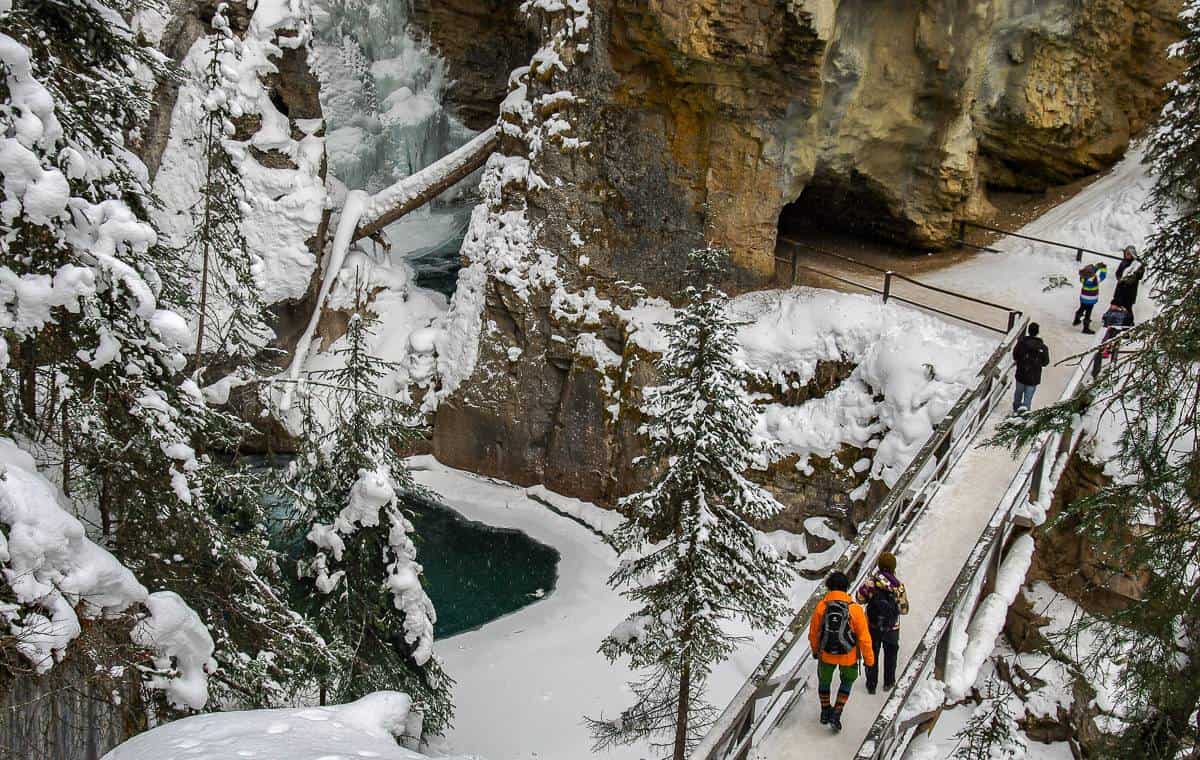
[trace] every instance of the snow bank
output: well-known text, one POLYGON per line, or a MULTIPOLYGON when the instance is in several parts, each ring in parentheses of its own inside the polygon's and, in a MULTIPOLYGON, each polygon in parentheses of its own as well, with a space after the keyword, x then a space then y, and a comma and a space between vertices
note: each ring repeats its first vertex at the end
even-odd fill
POLYGON ((871 463, 870 476, 891 486, 964 391, 973 385, 980 367, 996 346, 994 340, 898 304, 885 304, 873 297, 808 288, 750 293, 732 301, 735 314, 749 323, 738 332, 746 366, 782 387, 810 382, 820 361, 848 361, 857 365, 847 380, 826 395, 797 406, 766 404, 758 434, 779 443, 777 457, 799 456, 798 469, 807 470, 810 456, 829 457, 846 445, 878 449, 871 463))
MULTIPOLYGON (((234 117, 259 117, 260 129, 247 140, 234 140, 232 124, 227 126, 224 144, 241 176, 245 194, 241 201, 241 227, 249 249, 262 259, 254 275, 265 304, 304 297, 318 262, 306 243, 318 233, 327 200, 322 172, 325 159, 325 138, 317 135, 324 124, 318 119, 292 121, 275 106, 263 81, 275 72, 284 47, 304 46, 310 36, 306 4, 288 0, 259 0, 244 40, 224 39, 220 65, 227 85, 223 94, 234 117), (252 151, 270 152, 286 158, 290 165, 268 168, 259 163, 252 151)), ((163 206, 155 212, 155 220, 169 242, 182 247, 195 226, 191 212, 199 200, 205 177, 205 159, 202 152, 206 92, 202 81, 210 38, 202 35, 191 48, 180 65, 188 75, 181 86, 171 118, 170 136, 153 187, 163 206)))
POLYGON ((148 593, 131 572, 104 549, 87 539, 83 524, 61 507, 60 492, 36 468, 33 458, 8 438, 0 438, 0 569, 16 601, 0 603, 0 618, 16 641, 15 646, 40 674, 48 671, 62 659, 70 643, 82 633, 81 621, 135 612, 144 605, 150 613, 136 624, 130 635, 133 642, 154 652, 159 674, 151 676, 148 686, 165 690, 169 701, 181 708, 201 709, 207 701, 207 676, 215 667, 212 638, 196 613, 173 592, 148 593))
POLYGON ((982 599, 965 634, 952 637, 952 649, 947 658, 945 677, 947 699, 952 702, 961 700, 974 683, 983 664, 992 651, 1006 619, 1008 609, 1015 600, 1030 566, 1035 545, 1033 537, 1027 533, 1017 538, 1004 560, 995 581, 995 590, 982 599), (965 644, 960 650, 953 648, 954 641, 965 644))
MULTIPOLYGON (((353 758, 376 758, 380 760, 424 760, 425 756, 398 746, 397 739, 405 735, 410 715, 411 699, 404 693, 386 691, 373 693, 346 705, 301 708, 226 712, 199 715, 172 722, 136 736, 110 751, 102 760, 240 760, 259 758, 267 760, 338 760, 353 758)), ((440 760, 457 760, 446 756, 440 760)))

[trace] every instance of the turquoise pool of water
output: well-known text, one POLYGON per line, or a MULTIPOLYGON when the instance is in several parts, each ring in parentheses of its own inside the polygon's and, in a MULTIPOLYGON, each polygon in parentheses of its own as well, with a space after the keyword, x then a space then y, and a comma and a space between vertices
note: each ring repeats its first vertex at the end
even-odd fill
POLYGON ((418 560, 424 568, 427 592, 437 609, 436 637, 443 638, 475 628, 536 601, 552 592, 557 578, 558 552, 516 530, 498 528, 467 519, 447 506, 433 501, 423 502, 409 513, 418 537, 418 560))
MULTIPOLYGON (((418 561, 424 569, 425 588, 437 612, 435 636, 440 639, 473 629, 542 599, 553 591, 557 579, 558 551, 516 530, 496 527, 468 519, 434 498, 417 497, 406 511, 414 527, 418 561)), ((291 504, 271 498, 274 523, 282 527, 292 516, 291 504)), ((262 467, 280 467, 280 460, 276 459, 274 465, 263 462, 262 467)))

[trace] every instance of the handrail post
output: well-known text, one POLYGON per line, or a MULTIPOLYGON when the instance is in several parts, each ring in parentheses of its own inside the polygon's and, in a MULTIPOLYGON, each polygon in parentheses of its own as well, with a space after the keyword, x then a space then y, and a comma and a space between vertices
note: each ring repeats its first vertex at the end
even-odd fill
POLYGON ((965 242, 966 238, 966 227, 967 223, 965 219, 961 219, 957 221, 958 235, 958 242, 961 243, 965 242))
POLYGON ((1084 254, 1083 248, 1079 247, 1081 248, 1076 248, 1076 259, 1077 263, 1082 262, 1083 256, 1083 252, 1084 254))
POLYGON ((884 304, 888 301, 890 295, 893 272, 890 270, 885 273, 884 287, 882 297, 884 304))
POLYGON ((1011 332, 1015 325, 1020 314, 1019 311, 1010 310, 1008 316, 1007 331, 1011 332))
POLYGON ((799 253, 798 248, 793 247, 791 259, 791 269, 789 286, 795 286, 796 282, 798 266, 798 261, 799 253))

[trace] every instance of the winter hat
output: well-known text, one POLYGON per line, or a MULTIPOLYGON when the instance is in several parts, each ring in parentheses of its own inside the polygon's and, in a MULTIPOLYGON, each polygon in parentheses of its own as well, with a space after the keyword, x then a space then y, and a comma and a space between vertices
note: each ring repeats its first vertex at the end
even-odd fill
POLYGON ((878 559, 878 565, 879 569, 889 572, 895 572, 897 564, 896 558, 894 554, 889 552, 883 552, 878 559))
POLYGON ((1028 325, 1027 334, 1031 337, 1037 337, 1040 331, 1040 327, 1038 323, 1032 322, 1028 325))
POLYGON ((1136 248, 1130 244, 1123 249, 1123 253, 1131 256, 1136 256, 1136 248))

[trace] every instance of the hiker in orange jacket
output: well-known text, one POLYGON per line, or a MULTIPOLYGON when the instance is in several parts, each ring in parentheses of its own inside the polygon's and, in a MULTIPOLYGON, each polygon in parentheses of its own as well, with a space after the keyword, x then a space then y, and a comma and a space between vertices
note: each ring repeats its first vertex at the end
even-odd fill
POLYGON ((840 731, 842 713, 859 672, 858 662, 860 657, 868 667, 875 667, 875 657, 866 614, 862 607, 849 596, 850 580, 843 572, 835 571, 828 576, 825 582, 828 592, 815 609, 810 623, 809 636, 813 657, 818 660, 818 693, 821 705, 821 724, 830 724, 834 731, 840 731), (839 687, 836 703, 831 705, 831 687, 835 669, 839 672, 839 687))

